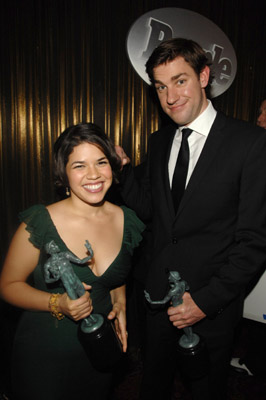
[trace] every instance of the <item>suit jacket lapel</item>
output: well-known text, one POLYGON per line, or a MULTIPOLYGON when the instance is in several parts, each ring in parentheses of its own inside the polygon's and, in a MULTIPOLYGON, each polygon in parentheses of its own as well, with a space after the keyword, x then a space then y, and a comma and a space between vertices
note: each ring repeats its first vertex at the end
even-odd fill
POLYGON ((172 197, 169 179, 169 175, 168 166, 170 154, 172 146, 172 144, 176 131, 178 127, 176 126, 170 126, 168 132, 168 139, 163 142, 167 143, 167 147, 164 149, 160 149, 165 151, 164 152, 164 156, 162 172, 163 174, 162 178, 164 183, 164 188, 166 199, 168 210, 168 211, 172 217, 173 218, 175 214, 172 197))
POLYGON ((217 113, 216 117, 203 149, 198 161, 192 174, 188 184, 176 215, 176 219, 178 217, 191 198, 194 192, 197 188, 201 180, 205 175, 212 163, 215 158, 220 146, 223 139, 222 129, 224 126, 225 120, 222 114, 217 113))

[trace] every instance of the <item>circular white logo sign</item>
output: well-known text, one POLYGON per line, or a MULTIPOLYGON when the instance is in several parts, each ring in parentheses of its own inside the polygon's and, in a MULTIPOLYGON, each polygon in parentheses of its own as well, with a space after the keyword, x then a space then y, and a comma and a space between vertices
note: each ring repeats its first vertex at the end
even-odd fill
POLYGON ((213 78, 211 85, 211 97, 217 97, 228 89, 232 83, 235 77, 237 68, 237 62, 234 49, 230 41, 220 28, 207 18, 197 13, 188 10, 177 8, 163 8, 150 11, 139 18, 130 28, 127 39, 127 49, 129 58, 135 70, 145 82, 150 83, 148 76, 145 71, 145 64, 154 49, 163 41, 175 37, 181 37, 193 40, 200 44, 205 51, 207 56, 212 63, 211 69, 213 78))

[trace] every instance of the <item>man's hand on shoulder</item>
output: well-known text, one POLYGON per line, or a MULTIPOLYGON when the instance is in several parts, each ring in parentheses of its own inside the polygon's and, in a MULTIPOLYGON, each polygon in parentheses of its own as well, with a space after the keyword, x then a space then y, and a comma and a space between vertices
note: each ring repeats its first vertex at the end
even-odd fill
POLYGON ((117 154, 121 161, 121 168, 122 170, 123 166, 130 163, 130 159, 126 154, 124 150, 121 146, 116 145, 115 148, 117 154))

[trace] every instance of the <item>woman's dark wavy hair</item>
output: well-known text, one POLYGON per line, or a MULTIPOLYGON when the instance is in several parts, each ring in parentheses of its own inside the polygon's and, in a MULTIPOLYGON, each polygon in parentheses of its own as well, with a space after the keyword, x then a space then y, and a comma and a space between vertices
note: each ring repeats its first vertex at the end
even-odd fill
POLYGON ((201 46, 194 41, 182 38, 172 38, 161 43, 153 52, 149 58, 146 64, 146 71, 150 79, 151 83, 155 84, 154 83, 153 70, 160 65, 172 61, 178 57, 183 57, 186 62, 190 65, 198 76, 207 64, 209 67, 211 63, 210 63, 204 51, 201 46))
POLYGON ((66 166, 70 155, 75 147, 83 143, 89 143, 98 147, 104 154, 107 158, 111 166, 114 182, 118 182, 118 175, 121 168, 121 163, 116 153, 115 148, 108 136, 104 133, 100 127, 93 123, 81 123, 70 127, 69 127, 59 136, 54 145, 54 162, 55 184, 59 187, 64 187, 68 186, 68 180, 66 172, 66 166))

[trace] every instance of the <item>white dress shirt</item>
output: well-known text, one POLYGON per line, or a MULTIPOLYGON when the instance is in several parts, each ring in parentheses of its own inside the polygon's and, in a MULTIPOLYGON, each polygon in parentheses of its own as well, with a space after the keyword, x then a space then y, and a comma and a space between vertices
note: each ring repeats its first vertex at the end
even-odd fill
POLYGON ((182 136, 181 132, 183 128, 188 128, 192 129, 192 132, 188 138, 188 142, 190 153, 189 163, 186 183, 186 187, 198 160, 202 150, 204 146, 213 123, 217 113, 212 104, 208 99, 208 106, 192 123, 187 126, 180 126, 177 130, 173 140, 169 161, 168 165, 169 179, 170 183, 170 187, 172 187, 172 181, 177 158, 181 144, 182 136))

